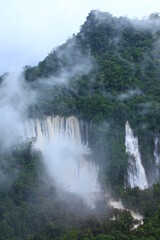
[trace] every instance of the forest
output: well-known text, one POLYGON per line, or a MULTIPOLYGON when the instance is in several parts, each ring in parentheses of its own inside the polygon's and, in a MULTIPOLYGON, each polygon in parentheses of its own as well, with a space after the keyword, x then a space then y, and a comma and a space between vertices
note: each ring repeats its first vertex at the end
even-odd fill
MULTIPOLYGON (((156 133, 159 133, 160 118, 160 18, 158 14, 151 14, 146 20, 132 20, 125 17, 114 17, 108 13, 97 11, 91 11, 87 17, 78 34, 74 35, 62 45, 56 48, 42 61, 36 66, 24 66, 23 73, 28 89, 36 93, 37 101, 32 103, 27 110, 27 117, 42 119, 46 116, 54 116, 58 115, 67 117, 74 115, 80 120, 86 121, 88 125, 88 145, 91 150, 91 155, 88 161, 93 161, 99 168, 98 180, 103 191, 108 193, 117 200, 121 199, 127 210, 112 209, 107 203, 105 199, 100 199, 93 209, 87 207, 83 201, 73 194, 57 188, 55 183, 51 181, 43 162, 43 154, 38 150, 34 148, 34 139, 27 140, 13 146, 8 151, 3 151, 3 138, 0 142, 0 172, 1 176, 0 191, 0 239, 5 240, 88 240, 160 240, 160 179, 155 177, 154 139, 156 133), (125 126, 127 120, 134 130, 134 134, 138 137, 142 161, 149 184, 147 189, 141 190, 137 187, 133 188, 124 188, 124 184, 128 165, 128 156, 125 150, 125 126), (143 215, 143 224, 134 229, 136 221, 127 209, 136 211, 143 215)), ((0 84, 2 84, 7 74, 0 78, 0 84)))

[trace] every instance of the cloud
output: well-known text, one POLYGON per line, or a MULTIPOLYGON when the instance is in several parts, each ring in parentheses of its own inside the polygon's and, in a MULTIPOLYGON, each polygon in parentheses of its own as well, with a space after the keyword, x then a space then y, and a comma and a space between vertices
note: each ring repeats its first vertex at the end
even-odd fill
POLYGON ((123 101, 133 97, 134 96, 138 95, 142 95, 142 93, 140 89, 138 88, 130 90, 127 91, 127 92, 120 94, 117 98, 118 100, 123 101))
MULTIPOLYGON (((39 88, 44 90, 44 97, 46 100, 46 90, 57 85, 65 86, 76 93, 78 91, 78 87, 77 80, 80 77, 89 73, 94 69, 94 65, 96 65, 94 58, 91 55, 89 50, 84 53, 79 49, 79 47, 74 38, 68 40, 66 44, 63 47, 57 48, 56 54, 59 64, 58 64, 60 67, 56 75, 54 73, 49 76, 50 77, 44 78, 40 78, 33 82, 32 85, 36 86, 36 89, 40 89, 39 88)), ((53 54, 55 53, 51 53, 49 57, 46 60, 46 66, 52 69, 54 64, 53 63, 53 54)), ((42 91, 40 91, 40 98, 42 95, 42 91)), ((52 98, 54 97, 53 91, 52 93, 52 98)))
POLYGON ((1 131, 0 142, 2 148, 2 146, 5 148, 9 147, 18 140, 18 135, 19 123, 24 120, 26 116, 27 118, 27 111, 29 106, 33 103, 35 99, 35 95, 30 89, 30 92, 24 80, 23 76, 17 73, 13 73, 6 76, 0 86, 0 114, 1 118, 0 119, 0 133, 1 131))

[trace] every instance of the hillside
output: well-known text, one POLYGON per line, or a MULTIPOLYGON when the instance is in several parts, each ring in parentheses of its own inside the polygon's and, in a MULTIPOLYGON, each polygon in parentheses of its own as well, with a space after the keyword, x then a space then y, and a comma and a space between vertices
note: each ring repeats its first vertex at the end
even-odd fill
POLYGON ((94 152, 94 158, 101 164, 107 164, 108 173, 104 173, 114 188, 117 184, 123 185, 127 162, 124 143, 124 127, 127 119, 134 130, 134 134, 138 136, 143 163, 151 183, 153 179, 154 151, 154 140, 155 132, 159 129, 160 121, 159 111, 160 93, 160 68, 159 56, 160 52, 159 45, 160 37, 159 16, 155 14, 151 14, 147 20, 131 20, 123 17, 117 18, 107 13, 92 11, 87 18, 79 33, 75 35, 64 44, 55 49, 41 62, 37 66, 33 67, 26 66, 24 72, 27 81, 38 93, 38 100, 36 105, 32 107, 30 114, 39 116, 48 115, 55 115, 59 114, 63 116, 75 115, 80 119, 87 120, 90 125, 89 143, 94 152), (111 171, 113 176, 108 176, 111 171))
MULTIPOLYGON (((133 20, 123 17, 114 17, 110 14, 98 11, 91 11, 82 26, 78 34, 74 35, 62 45, 56 48, 42 61, 36 67, 25 66, 23 74, 27 83, 25 87, 36 95, 36 99, 29 107, 27 115, 30 119, 37 119, 34 132, 45 129, 46 117, 60 115, 58 119, 69 128, 68 122, 72 120, 69 116, 75 116, 74 120, 79 124, 83 140, 92 153, 86 157, 88 162, 93 162, 98 168, 98 179, 103 195, 92 209, 86 206, 82 199, 73 194, 58 188, 48 175, 41 152, 33 147, 36 141, 34 138, 8 150, 0 153, 2 182, 0 190, 0 239, 11 240, 18 240, 22 239, 31 240, 88 240, 159 240, 160 232, 160 189, 159 176, 160 166, 159 162, 160 156, 159 148, 160 144, 160 59, 160 18, 158 14, 151 14, 146 20, 133 20), (135 174, 136 153, 140 159, 144 168, 146 180, 148 184, 147 188, 140 189, 138 185, 132 188, 127 181, 130 175, 129 171, 135 174), (129 211, 116 210, 111 208, 108 203, 108 198, 121 199, 127 209, 137 211, 144 216, 144 224, 136 229, 132 229, 136 223, 129 211), (126 127, 128 127, 128 144, 136 148, 135 157, 127 146, 126 127)), ((5 77, 0 77, 0 82, 3 82, 5 77)), ((3 140, 0 144, 3 150, 3 140)), ((57 117, 52 119, 58 121, 57 117)))

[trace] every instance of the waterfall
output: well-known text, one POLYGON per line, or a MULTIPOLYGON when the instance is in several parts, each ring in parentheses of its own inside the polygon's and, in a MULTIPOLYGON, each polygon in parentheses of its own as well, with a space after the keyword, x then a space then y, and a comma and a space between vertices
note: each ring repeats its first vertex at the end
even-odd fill
POLYGON ((160 135, 158 131, 157 131, 155 135, 154 144, 155 144, 155 148, 154 152, 155 160, 156 174, 156 178, 160 177, 159 176, 159 172, 160 160, 160 135))
MULTIPOLYGON (((87 160, 87 155, 89 155, 90 151, 87 146, 87 140, 82 140, 80 126, 79 122, 77 118, 73 116, 66 118, 58 116, 52 117, 49 116, 42 120, 36 119, 30 119, 20 124, 20 130, 19 128, 20 136, 24 139, 28 139, 35 138, 35 147, 41 150, 44 156, 45 164, 51 177, 53 178, 57 185, 61 187, 70 192, 80 195, 84 199, 90 204, 92 204, 94 200, 94 197, 99 189, 98 181, 97 179, 98 173, 98 169, 96 165, 91 161, 87 160)), ((86 122, 83 127, 82 120, 81 123, 81 128, 86 129, 86 122)), ((83 134, 87 136, 87 133, 83 134)))
POLYGON ((138 138, 136 137, 134 137, 133 132, 130 126, 128 121, 127 120, 125 127, 125 133, 126 135, 125 140, 126 152, 128 153, 129 157, 129 159, 127 171, 127 187, 132 187, 130 188, 138 187, 143 190, 144 189, 148 187, 148 183, 143 165, 142 166, 141 158, 138 145, 138 138))
MULTIPOLYGON (((112 199, 110 199, 108 203, 109 206, 115 209, 122 210, 122 211, 125 210, 129 211, 134 219, 139 221, 137 222, 139 223, 134 224, 134 227, 131 229, 136 229, 138 226, 143 225, 143 216, 138 212, 136 212, 130 209, 124 207, 124 206, 121 201, 122 200, 116 201, 112 199)), ((116 219, 114 215, 111 220, 115 220, 116 219)))

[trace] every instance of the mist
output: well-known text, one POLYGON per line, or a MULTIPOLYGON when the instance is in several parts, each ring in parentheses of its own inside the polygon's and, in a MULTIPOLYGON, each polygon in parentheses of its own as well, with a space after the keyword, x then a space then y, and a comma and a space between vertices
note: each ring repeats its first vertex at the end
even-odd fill
MULTIPOLYGON (((0 130, 3 136, 2 144, 4 149, 8 148, 17 142, 26 140, 36 142, 32 145, 43 153, 44 164, 51 181, 56 184, 57 189, 63 189, 68 192, 75 194, 84 200, 88 205, 93 206, 95 201, 94 196, 101 191, 98 179, 99 170, 98 165, 99 158, 104 158, 102 166, 109 157, 104 155, 104 153, 100 153, 95 163, 91 153, 92 150, 88 148, 87 141, 82 135, 79 119, 83 125, 85 120, 80 119, 68 114, 64 117, 62 111, 60 116, 53 112, 55 103, 54 102, 58 95, 56 88, 58 85, 61 96, 62 94, 61 89, 65 88, 66 95, 70 96, 70 93, 77 95, 79 86, 77 83, 83 76, 91 73, 98 64, 91 53, 91 49, 84 51, 80 47, 74 37, 63 45, 53 50, 43 62, 39 63, 38 67, 35 67, 36 70, 42 66, 42 68, 33 81, 31 74, 30 84, 25 80, 23 74, 16 73, 7 75, 2 82, 0 88, 0 112, 3 117, 0 122, 0 130), (36 114, 36 108, 42 101, 45 105, 51 102, 53 109, 47 112, 46 107, 42 108, 48 113, 36 114), (54 57, 56 53, 57 68, 54 72, 54 57), (51 72, 43 71, 45 67, 51 72), (29 113, 31 108, 33 109, 32 114, 29 113)), ((117 27, 118 31, 114 39, 114 44, 116 47, 116 51, 118 51, 120 41, 122 41, 120 31, 127 26, 134 25, 128 18, 120 18, 117 27)), ((113 15, 92 11, 97 21, 97 26, 106 22, 116 24, 117 18, 112 18, 113 15)), ((137 87, 121 93, 116 99, 120 101, 124 101, 137 96, 143 95, 142 91, 137 87)), ((109 137, 102 134, 103 131, 107 132, 111 125, 107 121, 103 121, 95 134, 98 138, 96 142, 104 152, 104 145, 100 146, 101 142, 100 137, 101 135, 109 141, 109 137)), ((126 61, 127 64, 135 71, 134 64, 126 61)), ((105 148, 110 148, 109 143, 107 143, 105 148)), ((133 21, 136 27, 139 25, 133 21)), ((92 84, 92 78, 88 80, 92 84)), ((88 132, 84 134, 87 136, 88 132)))
MULTIPOLYGON (((33 147, 34 148, 41 151, 43 155, 43 162, 48 176, 51 182, 46 185, 55 184, 57 189, 62 189, 67 192, 75 195, 86 203, 90 207, 94 207, 96 199, 94 198, 95 193, 100 191, 100 187, 98 181, 98 167, 89 158, 91 153, 89 148, 87 146, 87 141, 81 134, 80 124, 78 119, 73 116, 66 118, 59 116, 47 116, 41 115, 38 119, 32 112, 32 119, 30 116, 30 109, 38 103, 42 95, 45 101, 48 98, 46 89, 54 89, 56 85, 61 87, 65 85, 67 89, 70 87, 71 79, 87 74, 93 69, 93 59, 88 52, 87 54, 83 54, 77 47, 74 41, 69 42, 65 48, 59 49, 58 54, 58 58, 62 61, 67 62, 68 65, 61 68, 57 76, 51 75, 47 78, 38 78, 36 81, 29 85, 24 78, 23 73, 16 73, 8 74, 3 80, 0 86, 0 112, 2 117, 0 123, 0 130, 3 136, 2 146, 6 150, 17 144, 27 141, 32 141, 33 147), (71 57, 70 52, 74 52, 74 59, 71 57), (40 89, 43 89, 43 94, 40 91, 40 89), (85 143, 81 140, 84 139, 85 143)), ((53 98, 57 96, 55 91, 55 96, 52 95, 53 98)), ((85 133, 86 137, 89 133, 85 133)))
POLYGON ((19 123, 23 121, 27 116, 27 111, 30 105, 34 103, 35 99, 36 99, 35 94, 31 89, 29 89, 26 83, 22 74, 18 73, 10 73, 5 76, 0 86, 0 113, 1 117, 0 122, 0 129, 1 135, 0 139, 1 141, 2 147, 7 148, 11 147, 11 145, 16 144, 19 140, 19 136, 18 131, 19 123))
MULTIPOLYGON (((46 67, 52 70, 53 66, 53 60, 51 56, 55 54, 57 62, 57 71, 51 73, 49 76, 45 77, 38 77, 35 84, 40 87, 53 87, 56 85, 62 86, 66 86, 67 88, 71 88, 71 84, 75 82, 76 82, 76 78, 89 74, 93 69, 95 64, 95 61, 89 50, 85 52, 82 51, 78 45, 74 37, 72 38, 67 40, 67 42, 63 45, 59 47, 58 47, 51 52, 44 61, 45 61, 46 67)), ((74 90, 76 93, 76 87, 74 90)), ((73 85, 72 88, 74 88, 73 85)))
POLYGON ((129 90, 126 92, 121 94, 116 98, 120 101, 122 101, 132 98, 132 97, 142 95, 142 91, 138 88, 130 90, 129 90))

